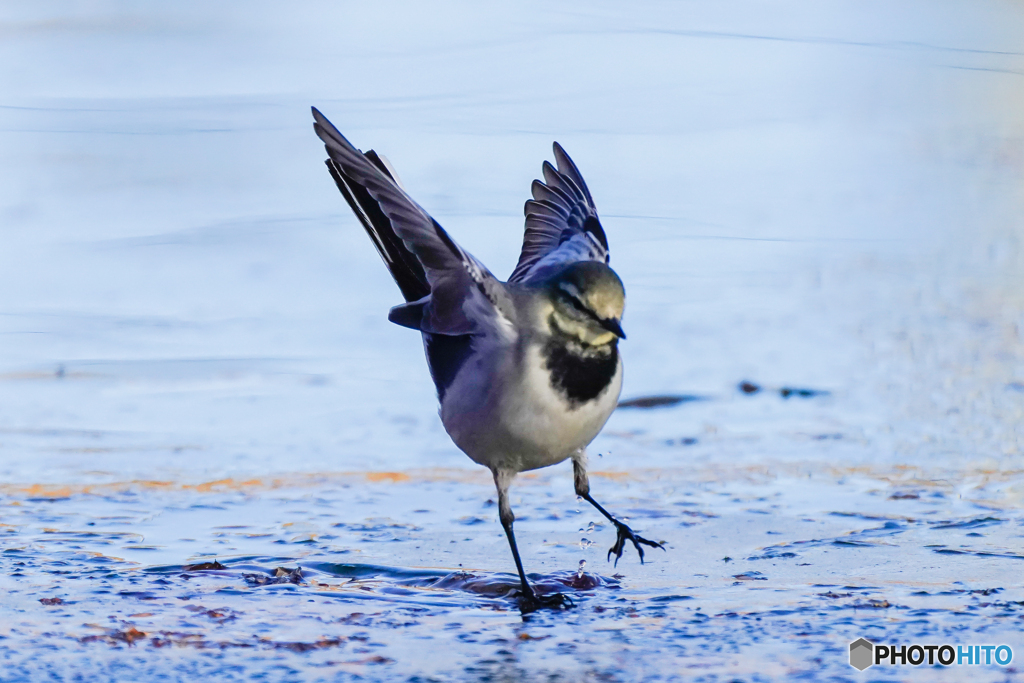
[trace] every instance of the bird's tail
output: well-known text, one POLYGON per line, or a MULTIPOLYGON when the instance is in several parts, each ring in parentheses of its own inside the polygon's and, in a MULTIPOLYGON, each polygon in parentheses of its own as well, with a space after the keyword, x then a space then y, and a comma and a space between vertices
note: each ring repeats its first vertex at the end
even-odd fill
MULTIPOLYGON (((326 164, 333 179, 354 213, 362 224, 407 302, 417 301, 430 294, 430 287, 422 265, 396 233, 389 219, 381 209, 378 203, 358 181, 347 175, 330 159, 326 159, 326 164)), ((374 151, 370 150, 363 154, 386 178, 401 189, 401 184, 389 163, 374 151)), ((325 118, 318 123, 330 125, 325 118)))

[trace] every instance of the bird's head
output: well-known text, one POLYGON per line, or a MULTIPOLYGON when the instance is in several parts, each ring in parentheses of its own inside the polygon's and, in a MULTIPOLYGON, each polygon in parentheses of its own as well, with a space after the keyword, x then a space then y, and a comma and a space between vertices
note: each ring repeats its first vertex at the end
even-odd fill
POLYGON ((548 290, 553 303, 552 324, 562 333, 576 338, 588 346, 606 345, 626 336, 620 325, 624 309, 625 293, 622 282, 613 270, 605 264, 594 261, 585 261, 572 264, 558 273, 549 281, 548 290))

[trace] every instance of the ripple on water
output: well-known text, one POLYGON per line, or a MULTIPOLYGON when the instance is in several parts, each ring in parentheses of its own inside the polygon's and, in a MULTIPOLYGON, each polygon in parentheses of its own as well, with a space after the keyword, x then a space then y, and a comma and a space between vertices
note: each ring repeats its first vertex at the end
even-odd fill
POLYGON ((980 515, 949 497, 940 509, 930 497, 891 500, 867 494, 859 483, 836 484, 823 500, 803 501, 785 481, 750 483, 740 479, 707 486, 699 475, 598 479, 607 505, 627 513, 633 525, 667 540, 671 549, 642 565, 627 555, 613 577, 601 571, 613 529, 580 509, 557 473, 521 482, 523 519, 517 525, 528 566, 566 567, 529 575, 539 592, 571 594, 575 608, 521 618, 516 607, 517 577, 501 570, 510 564, 503 534, 488 499, 490 482, 437 477, 373 483, 372 495, 354 504, 346 489, 314 483, 238 499, 232 489, 167 488, 148 496, 152 509, 120 494, 73 493, 69 501, 15 499, 0 559, 6 598, 3 609, 21 614, 2 627, 0 647, 17 663, 20 652, 33 652, 33 664, 55 672, 72 670, 51 652, 71 653, 81 665, 114 659, 134 671, 176 671, 170 652, 194 652, 190 667, 210 674, 283 664, 297 671, 344 671, 379 680, 413 676, 420 670, 464 672, 514 666, 535 671, 539 663, 592 661, 595 670, 614 671, 622 644, 659 652, 664 661, 715 668, 736 667, 735 653, 766 658, 768 670, 810 648, 828 659, 823 668, 844 673, 840 640, 856 634, 879 634, 875 615, 886 614, 885 638, 958 638, 966 617, 987 638, 1007 638, 1005 626, 1024 616, 1024 593, 1006 583, 999 563, 1014 563, 1019 520, 1009 511, 980 515), (928 566, 923 559, 943 550, 946 563, 910 578, 873 570, 894 555, 928 566), (900 514, 858 508, 860 499, 900 506, 900 514), (136 546, 152 542, 155 556, 175 556, 175 562, 153 563, 136 546), (430 511, 421 501, 449 496, 453 503, 442 512, 430 511), (387 532, 395 539, 382 544, 365 536, 387 532), (646 501, 634 501, 638 482, 644 482, 646 501), (596 541, 584 550, 576 541, 585 533, 596 541), (310 542, 290 543, 300 527, 310 542), (488 523, 466 525, 457 521, 468 516, 488 523), (224 509, 226 516, 208 518, 210 509, 224 509), (749 515, 754 500, 766 514, 749 515), (680 527, 679 510, 694 523, 680 527), (596 570, 582 571, 581 556, 596 570), (209 554, 219 540, 225 552, 209 554))

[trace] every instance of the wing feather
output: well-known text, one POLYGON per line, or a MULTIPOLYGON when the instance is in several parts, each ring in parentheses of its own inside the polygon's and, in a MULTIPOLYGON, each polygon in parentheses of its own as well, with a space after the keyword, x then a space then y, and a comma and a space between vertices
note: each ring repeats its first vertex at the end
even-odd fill
POLYGON ((351 144, 317 109, 313 108, 314 130, 324 143, 331 161, 345 179, 363 189, 373 198, 390 223, 394 231, 421 266, 430 289, 429 298, 423 302, 421 330, 432 333, 453 335, 474 333, 498 318, 511 316, 512 306, 504 287, 481 263, 457 244, 438 223, 404 191, 386 163, 374 154, 369 158, 351 144))
POLYGON ((537 199, 555 204, 562 209, 571 214, 573 206, 576 204, 576 199, 567 194, 556 186, 548 186, 538 180, 534 180, 531 188, 533 196, 537 199))
POLYGON ((578 169, 557 141, 553 146, 557 168, 546 160, 541 168, 545 181, 535 180, 531 188, 532 198, 525 203, 524 210, 526 217, 523 245, 518 264, 509 279, 509 283, 527 283, 541 281, 554 271, 570 263, 582 260, 593 260, 607 263, 609 259, 607 239, 588 188, 578 169))

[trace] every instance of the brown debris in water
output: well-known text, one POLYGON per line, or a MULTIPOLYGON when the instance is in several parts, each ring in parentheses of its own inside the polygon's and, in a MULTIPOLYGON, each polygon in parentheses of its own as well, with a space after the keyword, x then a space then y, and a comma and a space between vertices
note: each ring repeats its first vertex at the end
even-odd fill
POLYGON ((188 605, 184 608, 191 612, 205 616, 215 620, 222 624, 227 621, 237 619, 238 613, 233 610, 227 608, 209 609, 200 605, 188 605))
POLYGON ((55 597, 53 598, 40 598, 39 601, 41 604, 50 606, 51 605, 60 605, 65 603, 60 597, 55 597))
POLYGON ((581 575, 574 573, 569 581, 562 581, 566 585, 577 590, 589 590, 597 587, 601 585, 600 579, 592 575, 585 573, 581 575))
POLYGON ((243 577, 251 586, 259 586, 288 583, 299 584, 303 582, 303 575, 300 567, 290 570, 283 567, 278 567, 271 576, 259 574, 244 574, 243 577))
POLYGON ((395 660, 379 655, 372 655, 359 660, 341 661, 329 661, 325 664, 336 666, 355 665, 384 664, 393 663, 395 660))
POLYGON ((869 599, 863 602, 857 602, 852 605, 855 608, 885 609, 891 607, 891 603, 884 599, 869 599))
POLYGON ((147 633, 137 630, 134 626, 130 626, 125 630, 121 631, 115 630, 109 631, 108 633, 89 636, 80 639, 82 643, 95 642, 105 642, 114 645, 121 643, 126 643, 132 647, 136 641, 145 639, 148 637, 147 633))
POLYGON ((144 639, 148 639, 152 647, 158 648, 173 647, 189 647, 202 650, 207 649, 248 648, 261 647, 299 652, 305 652, 341 646, 348 640, 344 637, 323 637, 313 642, 282 642, 264 638, 250 642, 211 641, 201 634, 169 631, 162 631, 151 636, 131 626, 125 630, 111 630, 106 633, 88 636, 80 639, 82 643, 95 642, 103 642, 113 645, 126 643, 130 646, 144 639))
POLYGON ((190 565, 186 565, 183 567, 184 571, 218 570, 223 570, 228 568, 215 559, 214 561, 195 564, 190 565))
POLYGON ((339 646, 345 642, 345 638, 322 638, 312 643, 300 642, 284 642, 262 641, 270 645, 276 649, 283 649, 295 652, 305 652, 339 646))
POLYGON ((522 632, 517 635, 517 639, 524 641, 537 641, 546 639, 551 638, 551 635, 533 636, 526 632, 522 632))

